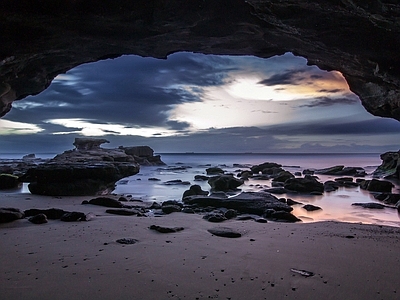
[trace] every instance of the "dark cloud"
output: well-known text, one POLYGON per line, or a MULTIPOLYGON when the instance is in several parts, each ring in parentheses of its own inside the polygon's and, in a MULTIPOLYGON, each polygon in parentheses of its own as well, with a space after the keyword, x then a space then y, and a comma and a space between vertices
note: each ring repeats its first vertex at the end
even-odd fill
POLYGON ((176 121, 169 121, 165 123, 169 128, 170 129, 180 131, 187 129, 190 127, 190 124, 186 122, 176 121))
POLYGON ((303 122, 270 126, 269 129, 277 135, 324 135, 328 136, 333 135, 371 135, 369 136, 384 134, 398 134, 400 131, 400 122, 395 121, 395 120, 380 118, 362 121, 338 120, 335 122, 330 121, 329 123, 303 122))
POLYGON ((353 96, 348 96, 350 97, 335 98, 325 97, 321 97, 311 100, 309 103, 298 106, 299 107, 307 107, 311 108, 316 107, 325 107, 335 105, 353 105, 357 103, 359 103, 359 99, 357 97, 353 96))
POLYGON ((319 90, 318 91, 318 92, 323 93, 337 93, 345 91, 342 89, 321 89, 319 90))
POLYGON ((289 70, 283 73, 275 74, 266 79, 259 81, 258 84, 267 85, 265 86, 284 85, 297 85, 303 78, 298 78, 298 75, 304 72, 303 70, 289 70))

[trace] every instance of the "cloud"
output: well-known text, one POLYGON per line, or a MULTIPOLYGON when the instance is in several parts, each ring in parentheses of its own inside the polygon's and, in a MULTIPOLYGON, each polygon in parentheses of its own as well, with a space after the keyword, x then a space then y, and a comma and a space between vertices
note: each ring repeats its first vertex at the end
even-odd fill
POLYGON ((266 79, 263 79, 257 83, 263 85, 267 86, 284 85, 298 85, 300 81, 304 79, 304 77, 298 77, 298 75, 304 73, 304 70, 289 70, 283 73, 275 74, 266 79))
POLYGON ((311 108, 316 107, 325 107, 335 105, 353 105, 360 102, 358 98, 354 96, 351 96, 347 97, 342 97, 338 98, 328 97, 320 97, 310 101, 309 103, 298 106, 299 107, 307 107, 311 108))

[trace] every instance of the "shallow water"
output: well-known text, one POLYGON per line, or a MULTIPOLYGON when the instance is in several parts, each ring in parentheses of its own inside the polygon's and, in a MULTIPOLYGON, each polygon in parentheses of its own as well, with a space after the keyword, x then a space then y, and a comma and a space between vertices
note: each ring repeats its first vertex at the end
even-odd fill
MULTIPOLYGON (((369 175, 382 163, 378 154, 307 154, 303 155, 293 154, 270 154, 266 155, 258 154, 161 154, 162 160, 169 166, 161 167, 142 167, 139 174, 124 179, 118 182, 114 192, 118 194, 132 195, 136 199, 147 201, 181 200, 182 194, 189 186, 185 185, 170 186, 164 185, 166 181, 179 179, 183 181, 188 181, 192 184, 199 184, 203 190, 209 190, 210 188, 206 181, 194 181, 194 175, 206 175, 205 169, 211 166, 220 166, 227 172, 237 173, 237 169, 244 169, 248 166, 259 164, 268 161, 282 164, 285 169, 293 173, 300 172, 304 169, 313 168, 317 169, 340 165, 364 168, 369 175), (167 170, 169 168, 188 166, 181 170, 167 170), (159 179, 161 181, 148 181, 151 177, 159 179), (233 166, 238 163, 243 166, 233 166)), ((319 196, 314 196, 290 194, 276 195, 278 198, 282 197, 289 198, 306 204, 308 203, 319 206, 322 210, 311 212, 304 210, 301 205, 294 205, 293 214, 300 218, 304 222, 331 220, 363 223, 395 226, 400 227, 400 217, 397 210, 389 208, 381 210, 372 210, 350 205, 356 202, 377 202, 370 193, 358 188, 344 188, 319 196)), ((258 191, 264 188, 271 187, 271 180, 250 180, 239 188, 243 191, 258 191)), ((318 175, 320 181, 334 180, 335 176, 318 175)), ((399 193, 399 187, 398 182, 393 182, 396 186, 392 192, 399 193)))

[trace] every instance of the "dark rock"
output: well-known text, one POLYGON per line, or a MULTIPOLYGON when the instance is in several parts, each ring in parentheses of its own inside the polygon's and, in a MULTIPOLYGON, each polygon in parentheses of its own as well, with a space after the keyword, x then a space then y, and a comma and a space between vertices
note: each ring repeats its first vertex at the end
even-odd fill
POLYGON ((206 181, 210 178, 209 176, 201 175, 195 175, 194 180, 197 181, 206 181))
POLYGON ((270 162, 264 162, 264 163, 257 165, 253 166, 250 168, 253 173, 256 174, 263 171, 264 169, 279 168, 283 166, 281 165, 276 163, 270 162))
POLYGON ((190 190, 186 190, 183 194, 182 199, 188 196, 199 195, 208 195, 208 193, 207 191, 203 191, 201 187, 198 185, 193 185, 188 189, 190 190))
POLYGON ((226 193, 222 191, 213 191, 208 195, 211 197, 225 198, 229 198, 228 197, 227 193, 226 193))
POLYGON ((137 239, 129 238, 122 238, 115 241, 118 243, 128 245, 135 244, 139 241, 137 239))
POLYGON ((195 212, 195 210, 191 208, 186 207, 182 209, 182 212, 185 213, 190 214, 194 214, 195 212))
POLYGON ((20 182, 17 176, 16 176, 9 174, 0 174, 0 190, 11 189, 18 188, 21 183, 20 182))
POLYGON ((175 212, 179 212, 183 209, 178 205, 162 205, 162 207, 161 208, 163 213, 168 214, 175 212))
POLYGON ((149 181, 161 181, 161 179, 150 177, 152 178, 148 178, 149 181))
POLYGON ((162 202, 162 206, 174 205, 178 206, 182 208, 183 206, 183 204, 182 203, 175 200, 169 200, 162 202))
POLYGON ((306 210, 307 211, 313 211, 320 210, 323 208, 309 204, 307 204, 302 207, 302 208, 306 210))
POLYGON ((161 209, 162 205, 156 202, 153 202, 151 206, 150 205, 149 209, 161 209))
POLYGON ((247 180, 253 176, 253 172, 249 171, 242 171, 244 172, 240 172, 238 175, 238 177, 244 180, 247 180))
POLYGON ((386 206, 378 203, 354 203, 351 205, 356 206, 360 206, 364 208, 373 209, 384 209, 385 207, 386 206))
POLYGON ((291 172, 283 170, 275 175, 273 175, 273 181, 282 182, 284 183, 287 180, 295 177, 291 172))
POLYGON ((165 163, 161 161, 161 156, 159 155, 154 155, 154 151, 151 147, 147 146, 142 146, 126 147, 120 146, 119 149, 123 150, 126 154, 134 157, 136 162, 143 166, 152 166, 165 165, 165 163))
POLYGON ((183 181, 179 179, 175 180, 170 180, 163 183, 166 185, 190 185, 191 183, 187 181, 183 181))
POLYGON ((222 169, 218 167, 209 167, 211 168, 207 168, 206 171, 207 175, 211 175, 224 174, 225 171, 222 169))
POLYGON ((264 189, 263 191, 274 194, 284 194, 290 191, 288 191, 288 190, 283 187, 276 187, 272 188, 264 189))
POLYGON ((234 190, 238 187, 244 183, 244 181, 236 178, 231 175, 221 175, 217 176, 211 177, 208 181, 209 186, 210 185, 213 190, 221 191, 225 191, 234 190))
POLYGON ((267 219, 263 218, 257 218, 256 217, 255 222, 260 223, 266 223, 269 221, 267 219))
POLYGON ((303 178, 294 178, 288 179, 285 183, 284 188, 288 190, 297 192, 302 193, 320 192, 321 194, 324 190, 324 185, 313 177, 309 175, 307 175, 303 178))
POLYGON ((203 216, 203 220, 204 219, 210 222, 222 222, 227 220, 223 212, 216 210, 217 211, 210 212, 203 216))
POLYGON ((242 236, 243 235, 239 232, 230 228, 226 227, 215 227, 217 228, 208 229, 207 231, 216 236, 230 238, 238 238, 242 236))
POLYGON ((193 205, 197 205, 201 207, 205 207, 209 206, 217 208, 222 208, 233 209, 241 213, 248 213, 252 214, 263 215, 266 209, 271 209, 279 211, 281 210, 290 212, 293 209, 288 205, 279 201, 276 197, 268 193, 260 192, 247 192, 228 198, 222 198, 207 196, 191 196, 187 197, 182 201, 186 204, 193 205))
POLYGON ((314 175, 315 171, 314 170, 306 169, 302 171, 302 174, 305 175, 314 175))
POLYGON ((341 185, 340 183, 333 181, 329 180, 329 181, 324 182, 324 192, 332 192, 338 190, 341 185))
POLYGON ((61 209, 53 208, 49 208, 51 209, 29 209, 24 211, 25 216, 27 217, 34 216, 40 214, 45 214, 48 220, 49 219, 54 220, 59 219, 65 214, 69 212, 61 209))
POLYGON ((101 206, 115 208, 122 208, 123 206, 123 204, 117 200, 106 197, 98 197, 93 199, 92 199, 87 203, 89 204, 101 206))
POLYGON ((382 161, 381 165, 373 172, 373 175, 377 177, 389 178, 391 177, 400 178, 400 150, 396 152, 387 152, 380 155, 380 157, 382 161))
POLYGON ((273 221, 288 222, 297 222, 302 221, 288 211, 277 211, 270 209, 268 211, 267 209, 264 215, 265 218, 275 220, 273 221))
POLYGON ((129 216, 135 215, 138 216, 145 216, 144 213, 144 212, 134 209, 108 209, 107 208, 106 213, 118 215, 129 216))
POLYGON ((287 205, 291 206, 301 204, 303 203, 299 202, 298 202, 292 199, 288 198, 287 199, 286 201, 287 205))
POLYGON ((400 202, 400 194, 384 193, 380 193, 375 195, 374 194, 374 198, 387 204, 396 204, 399 200, 400 202))
POLYGON ((323 169, 319 169, 315 170, 315 173, 320 174, 326 175, 345 176, 365 176, 365 174, 366 174, 364 169, 359 167, 346 167, 342 165, 337 165, 339 166, 335 166, 323 169))
POLYGON ((84 221, 86 221, 86 216, 84 213, 80 212, 68 212, 61 216, 60 220, 66 222, 84 221))
POLYGON ((360 182, 360 188, 366 190, 376 192, 391 193, 392 189, 395 186, 391 182, 383 180, 371 179, 373 180, 367 180, 360 182))
POLYGON ((43 224, 48 222, 47 216, 45 214, 41 213, 36 215, 35 215, 28 218, 28 222, 29 221, 34 224, 43 224))
POLYGON ((154 230, 161 233, 171 233, 178 232, 184 230, 184 228, 182 227, 166 227, 155 225, 151 225, 149 228, 149 229, 154 230))
POLYGON ((74 144, 78 147, 73 150, 66 151, 45 163, 36 166, 29 169, 25 175, 19 179, 25 182, 31 182, 28 186, 31 193, 35 194, 56 196, 77 195, 95 195, 113 190, 117 181, 121 179, 138 173, 140 168, 132 156, 126 154, 121 149, 103 149, 98 146, 105 141, 104 139, 81 139, 77 138, 74 144))
POLYGON ((0 207, 0 223, 5 223, 14 221, 19 219, 23 219, 25 216, 23 212, 16 208, 6 208, 2 207, 1 209, 0 207))

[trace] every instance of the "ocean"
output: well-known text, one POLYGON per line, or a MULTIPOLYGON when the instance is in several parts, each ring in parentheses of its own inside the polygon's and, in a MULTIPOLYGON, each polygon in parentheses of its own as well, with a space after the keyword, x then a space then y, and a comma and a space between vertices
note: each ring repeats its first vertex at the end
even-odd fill
MULTIPOLYGON (((305 169, 319 169, 339 165, 350 167, 362 167, 370 175, 381 163, 380 154, 376 153, 348 154, 263 154, 250 153, 234 154, 209 153, 205 154, 193 153, 158 153, 167 166, 142 166, 140 172, 133 176, 125 178, 117 182, 116 188, 113 193, 121 195, 130 195, 135 199, 150 202, 154 201, 161 202, 168 200, 181 200, 183 193, 191 185, 169 185, 165 183, 172 180, 181 180, 200 185, 203 190, 211 190, 207 182, 194 180, 194 175, 206 175, 206 168, 213 166, 218 166, 228 173, 235 174, 252 166, 266 162, 273 162, 282 164, 283 168, 293 173, 300 172, 305 169)), ((293 214, 300 218, 303 222, 311 222, 329 220, 347 222, 375 224, 400 227, 400 217, 397 210, 389 208, 380 210, 357 207, 350 205, 357 202, 365 203, 370 202, 377 202, 370 193, 358 188, 341 188, 336 191, 317 196, 286 194, 275 196, 289 198, 302 203, 320 206, 322 210, 311 212, 304 210, 301 205, 294 205, 293 214)), ((271 180, 255 180, 251 179, 238 188, 242 191, 260 191, 271 186, 271 180)), ((318 175, 320 181, 334 180, 335 176, 318 175)), ((6 154, 0 155, 0 159, 10 158, 21 158, 22 155, 13 154, 12 157, 6 154)), ((400 192, 398 181, 393 181, 395 187, 392 192, 396 194, 400 192)), ((52 158, 54 154, 36 154, 40 158, 52 158)), ((25 193, 29 192, 25 183, 23 188, 17 192, 25 193)), ((368 174, 367 179, 372 177, 368 174)))

